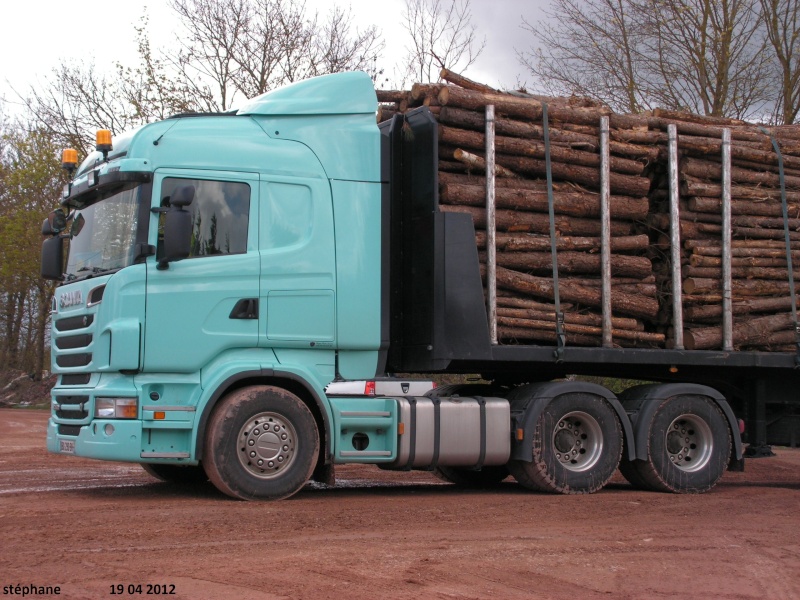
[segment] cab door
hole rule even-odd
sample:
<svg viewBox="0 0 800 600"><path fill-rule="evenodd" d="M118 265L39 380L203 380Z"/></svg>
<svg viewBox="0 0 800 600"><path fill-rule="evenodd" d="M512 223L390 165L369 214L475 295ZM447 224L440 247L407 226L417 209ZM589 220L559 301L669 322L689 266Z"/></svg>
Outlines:
<svg viewBox="0 0 800 600"><path fill-rule="evenodd" d="M260 263L258 248L259 179L257 174L245 173L171 169L161 169L156 172L153 197L153 208L169 205L169 198L180 186L194 186L194 199L187 208L192 214L191 255L183 260L169 263L165 269L157 268L162 246L159 237L161 219L153 215L149 239L158 241L157 255L148 259L144 368L147 372L164 371L189 373L198 371L226 350L257 346L259 333L258 312Z"/></svg>

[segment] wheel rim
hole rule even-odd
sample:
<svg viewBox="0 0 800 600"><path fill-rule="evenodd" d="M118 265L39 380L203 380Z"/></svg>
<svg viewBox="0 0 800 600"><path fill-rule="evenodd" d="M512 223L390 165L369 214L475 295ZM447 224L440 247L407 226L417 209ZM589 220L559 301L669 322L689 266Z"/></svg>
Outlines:
<svg viewBox="0 0 800 600"><path fill-rule="evenodd" d="M707 465L713 453L713 439L711 431L706 421L696 415L684 414L674 420L667 431L665 441L667 452L672 463L681 470L689 472L699 471Z"/></svg>
<svg viewBox="0 0 800 600"><path fill-rule="evenodd" d="M553 448L556 458L563 467L571 471L580 472L592 468L600 459L603 447L603 439L601 427L595 418L587 413L580 411L574 411L563 416L556 425L552 438Z"/></svg>
<svg viewBox="0 0 800 600"><path fill-rule="evenodd" d="M238 436L238 451L237 455L242 466L251 474L261 479L270 479L278 476L290 466L295 459L297 434L291 423L281 415L271 412L263 412L249 419L241 429Z"/></svg>

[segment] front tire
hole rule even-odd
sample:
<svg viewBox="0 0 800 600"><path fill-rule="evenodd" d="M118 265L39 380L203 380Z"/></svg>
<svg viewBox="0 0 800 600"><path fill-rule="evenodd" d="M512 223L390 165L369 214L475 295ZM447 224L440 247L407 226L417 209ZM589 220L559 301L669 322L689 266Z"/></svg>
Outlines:
<svg viewBox="0 0 800 600"><path fill-rule="evenodd" d="M281 388L270 386L253 386L236 390L221 401L212 414L206 433L203 461L208 477L216 487L229 496L246 500L275 500L289 497L301 489L312 475L319 450L319 435L314 417L308 407L295 395Z"/></svg>
<svg viewBox="0 0 800 600"><path fill-rule="evenodd" d="M572 494L593 493L602 488L613 476L621 459L623 441L621 425L614 410L606 400L601 397L585 393L569 393L556 397L545 407L536 424L533 441L531 462L515 460L509 463L510 472L522 486L533 490L553 493Z"/></svg>

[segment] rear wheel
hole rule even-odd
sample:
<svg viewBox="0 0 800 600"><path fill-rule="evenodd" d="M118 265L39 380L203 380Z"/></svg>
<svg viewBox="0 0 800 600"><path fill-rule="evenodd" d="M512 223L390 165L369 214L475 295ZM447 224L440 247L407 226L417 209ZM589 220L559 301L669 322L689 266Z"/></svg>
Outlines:
<svg viewBox="0 0 800 600"><path fill-rule="evenodd" d="M319 435L314 418L308 407L295 395L280 388L269 386L254 386L237 390L224 399L213 413L207 430L203 461L209 478L218 489L233 497L248 500L274 500L291 496L302 488L313 472L319 449Z"/></svg>
<svg viewBox="0 0 800 600"><path fill-rule="evenodd" d="M521 485L533 490L569 494L591 493L599 490L611 479L620 461L622 450L622 432L621 425L614 410L606 400L601 397L584 393L571 393L556 397L545 407L536 424L533 440L532 458L530 462L516 460L509 463L509 470Z"/></svg>
<svg viewBox="0 0 800 600"><path fill-rule="evenodd" d="M498 484L508 477L509 471L506 466L484 466L479 470L475 470L463 467L449 467L441 466L435 468L433 472L437 477L447 482L466 487L481 488L494 486Z"/></svg>
<svg viewBox="0 0 800 600"><path fill-rule="evenodd" d="M208 482L208 477L202 466L163 464L158 464L142 463L142 467L147 473L161 481L178 484L200 484Z"/></svg>
<svg viewBox="0 0 800 600"><path fill-rule="evenodd" d="M714 401L704 396L677 396L665 399L653 415L647 431L648 460L635 460L621 465L621 472L635 485L657 491L680 493L700 493L712 488L719 480L727 468L731 451L731 435L725 416Z"/></svg>

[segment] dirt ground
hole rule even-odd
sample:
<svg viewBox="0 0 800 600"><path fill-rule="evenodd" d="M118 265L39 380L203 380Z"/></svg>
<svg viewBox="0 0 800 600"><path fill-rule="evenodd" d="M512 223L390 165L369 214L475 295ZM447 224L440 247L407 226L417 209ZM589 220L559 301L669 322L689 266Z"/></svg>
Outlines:
<svg viewBox="0 0 800 600"><path fill-rule="evenodd" d="M337 488L310 485L291 499L274 503L249 503L230 500L211 487L180 488L154 480L135 465L102 462L48 454L45 449L46 410L0 409L0 596L10 596L7 586L60 586L60 597L83 599L148 596L147 584L165 586L173 598L200 600L299 598L345 598L349 600L385 598L542 598L546 599L605 598L800 598L800 450L776 448L777 458L748 461L745 473L728 473L713 491L697 497L634 491L620 478L600 493L589 496L554 496L525 492L510 479L492 491L470 491L442 483L427 473L389 473L373 467L339 467Z"/></svg>

